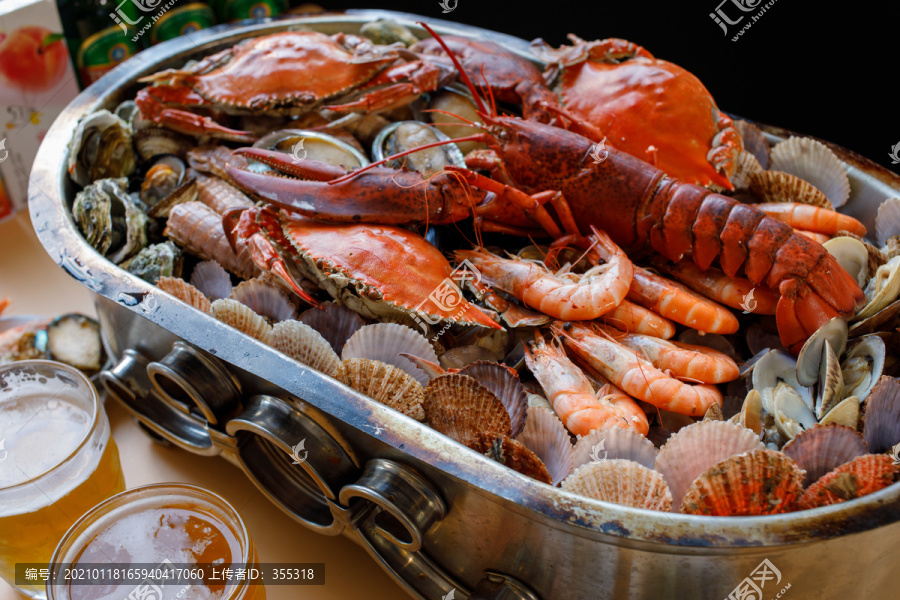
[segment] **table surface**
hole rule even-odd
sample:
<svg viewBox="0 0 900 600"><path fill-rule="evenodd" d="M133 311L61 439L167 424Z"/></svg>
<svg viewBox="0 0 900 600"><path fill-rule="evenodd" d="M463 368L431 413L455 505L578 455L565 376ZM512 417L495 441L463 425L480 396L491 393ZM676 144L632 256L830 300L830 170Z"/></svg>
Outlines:
<svg viewBox="0 0 900 600"><path fill-rule="evenodd" d="M263 496L238 468L220 458L197 456L175 448L167 448L156 444L138 428L135 420L114 400L106 404L114 438L119 448L127 488L162 482L184 482L204 487L224 497L241 513L257 546L261 563L325 563L326 584L321 586L268 586L266 592L268 600L313 600L407 598L406 594L362 549L346 537L328 537L313 533L288 517ZM47 255L34 234L27 214L23 213L0 225L0 297L7 296L13 303L4 314L54 315L68 312L95 313L90 292L65 274ZM0 579L0 600L20 600L24 598Z"/></svg>

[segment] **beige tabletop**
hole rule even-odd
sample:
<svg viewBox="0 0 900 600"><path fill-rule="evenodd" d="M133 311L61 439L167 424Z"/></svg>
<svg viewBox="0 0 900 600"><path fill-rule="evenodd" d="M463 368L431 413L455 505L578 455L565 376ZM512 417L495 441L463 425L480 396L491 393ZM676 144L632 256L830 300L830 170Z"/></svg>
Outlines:
<svg viewBox="0 0 900 600"><path fill-rule="evenodd" d="M239 510L258 548L261 563L325 563L326 584L322 586L268 586L266 591L268 600L332 600L402 598L409 597L369 557L364 550L345 537L326 537L313 533L289 518L264 497L237 468L220 458L199 457L178 449L160 447L144 434L125 410L112 400L106 404L114 438L119 448L127 488L161 482L183 482L201 486L221 495ZM0 296L7 296L13 303L5 314L53 315L68 312L95 313L90 292L69 277L47 256L32 230L27 214L21 214L0 225ZM0 579L0 600L19 600L24 599Z"/></svg>

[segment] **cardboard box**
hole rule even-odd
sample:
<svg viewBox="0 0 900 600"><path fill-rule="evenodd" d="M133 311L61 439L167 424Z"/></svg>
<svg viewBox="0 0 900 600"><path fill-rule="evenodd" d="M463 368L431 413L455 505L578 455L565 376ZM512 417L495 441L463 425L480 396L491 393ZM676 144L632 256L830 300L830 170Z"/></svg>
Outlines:
<svg viewBox="0 0 900 600"><path fill-rule="evenodd" d="M6 185L6 192L14 209L24 210L26 206L29 175L38 148L52 122L79 92L76 76L68 50L57 8L54 0L3 0L0 4L0 146L0 173Z"/></svg>

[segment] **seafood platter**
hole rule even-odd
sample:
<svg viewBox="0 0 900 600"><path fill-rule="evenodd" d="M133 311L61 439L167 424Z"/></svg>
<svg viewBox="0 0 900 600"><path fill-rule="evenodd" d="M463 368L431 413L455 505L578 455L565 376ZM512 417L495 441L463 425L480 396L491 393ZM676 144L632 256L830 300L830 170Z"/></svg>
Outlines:
<svg viewBox="0 0 900 600"><path fill-rule="evenodd" d="M100 374L106 388L162 443L232 461L280 508L316 532L353 536L414 598L473 598L727 598L751 583L772 597L787 585L795 598L889 597L900 528L900 389L897 354L900 307L900 180L890 172L827 142L766 127L722 112L697 77L626 39L582 40L560 47L402 13L350 11L209 30L163 44L120 66L75 99L46 136L32 175L30 210L39 238L59 266L95 293L101 332L113 365ZM649 101L651 117L633 117Z"/></svg>

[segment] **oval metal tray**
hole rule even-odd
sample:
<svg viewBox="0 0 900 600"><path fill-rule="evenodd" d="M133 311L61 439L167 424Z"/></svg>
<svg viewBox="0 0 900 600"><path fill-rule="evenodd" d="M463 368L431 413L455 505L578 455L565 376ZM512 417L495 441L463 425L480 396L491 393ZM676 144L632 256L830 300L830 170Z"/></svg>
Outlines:
<svg viewBox="0 0 900 600"><path fill-rule="evenodd" d="M120 362L104 374L110 392L158 436L193 453L222 456L240 466L270 499L304 525L326 534L350 534L414 597L436 600L455 589L455 598L726 598L766 560L778 569L780 588L769 581L763 592L773 596L788 582L794 598L894 597L891 581L900 561L894 549L900 536L900 483L860 500L804 512L755 518L714 518L652 512L590 500L537 482L512 471L290 359L178 301L106 260L86 244L75 228L69 209L76 192L66 173L67 143L80 117L133 96L140 77L222 49L242 39L297 26L327 32L357 32L363 22L387 15L425 36L416 21L427 20L439 33L487 37L506 51L528 57L528 43L506 35L422 17L382 11L353 11L343 14L218 27L185 36L138 54L79 95L55 122L39 150L29 189L31 217L42 243L57 265L94 292L108 352ZM877 202L900 189L898 177L854 155L848 164L853 196L847 210L871 224Z"/></svg>

